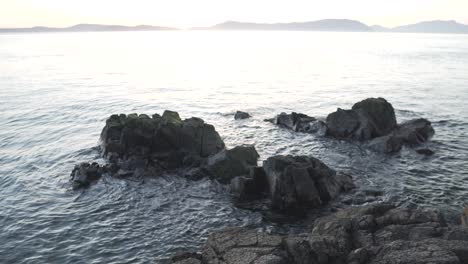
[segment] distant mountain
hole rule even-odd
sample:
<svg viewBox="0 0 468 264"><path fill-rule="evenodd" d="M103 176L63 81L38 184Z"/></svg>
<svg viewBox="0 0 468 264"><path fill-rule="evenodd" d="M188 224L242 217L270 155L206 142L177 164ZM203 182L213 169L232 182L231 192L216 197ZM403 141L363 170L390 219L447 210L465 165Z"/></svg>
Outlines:
<svg viewBox="0 0 468 264"><path fill-rule="evenodd" d="M171 30L177 30L176 28L162 27L146 25L132 26L111 25L89 24L79 24L70 27L62 28L43 27L21 28L0 28L0 33L19 33L26 32L30 33L39 32L90 32L119 31L148 31Z"/></svg>
<svg viewBox="0 0 468 264"><path fill-rule="evenodd" d="M377 25L374 25L370 27L374 30L372 31L379 32L387 32L392 31L390 30L392 29L381 26Z"/></svg>
<svg viewBox="0 0 468 264"><path fill-rule="evenodd" d="M398 27L391 29L392 32L398 32L419 33L449 33L464 34L468 34L468 25L461 24L455 21L444 21L438 20L436 21L431 21L421 22L416 24L406 25Z"/></svg>
<svg viewBox="0 0 468 264"><path fill-rule="evenodd" d="M374 31L370 27L358 21L353 20L341 19L326 19L322 20L307 22L281 23L268 24L262 23L248 23L244 22L228 21L211 27L203 28L192 28L198 30L271 30L310 31L339 31L362 32L367 32Z"/></svg>

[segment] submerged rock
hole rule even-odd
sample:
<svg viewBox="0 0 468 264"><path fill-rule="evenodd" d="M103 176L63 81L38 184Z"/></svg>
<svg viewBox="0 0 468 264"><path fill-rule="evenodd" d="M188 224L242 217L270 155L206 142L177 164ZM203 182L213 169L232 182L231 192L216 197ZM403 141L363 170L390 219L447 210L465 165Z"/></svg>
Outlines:
<svg viewBox="0 0 468 264"><path fill-rule="evenodd" d="M107 169L103 167L96 163L82 163L75 166L71 173L71 177L72 187L74 189L87 188L91 183L100 179L102 175Z"/></svg>
<svg viewBox="0 0 468 264"><path fill-rule="evenodd" d="M467 228L468 226L468 205L466 205L464 209L464 211L462 215L461 220L462 225L466 226Z"/></svg>
<svg viewBox="0 0 468 264"><path fill-rule="evenodd" d="M321 135L325 135L327 129L325 123L313 117L304 114L292 112L291 114L281 113L275 118L267 121L273 122L275 124L283 127L297 132L310 133L316 133Z"/></svg>
<svg viewBox="0 0 468 264"><path fill-rule="evenodd" d="M243 119L247 119L251 117L249 113L240 111L236 111L235 116L234 114L234 119L237 120Z"/></svg>
<svg viewBox="0 0 468 264"><path fill-rule="evenodd" d="M337 197L341 192L346 191L354 187L351 176L338 173L327 166L319 160L312 157L300 156L275 156L269 158L264 162L263 166L268 184L273 209L277 209L283 211L293 211L305 207L318 207Z"/></svg>
<svg viewBox="0 0 468 264"><path fill-rule="evenodd" d="M399 208L388 204L378 204L369 206L350 208L316 220L313 229L308 233L281 236L263 233L243 228L229 229L212 234L196 259L200 259L202 263L282 263L301 264L305 263L342 264L397 264L432 263L443 264L454 263L459 264L468 263L468 229L460 226L447 226L442 215L436 211ZM264 262L265 258L272 262Z"/></svg>
<svg viewBox="0 0 468 264"><path fill-rule="evenodd" d="M419 148L421 149L417 149L416 152L419 154L429 156L434 155L434 151L430 150L432 149L424 148Z"/></svg>

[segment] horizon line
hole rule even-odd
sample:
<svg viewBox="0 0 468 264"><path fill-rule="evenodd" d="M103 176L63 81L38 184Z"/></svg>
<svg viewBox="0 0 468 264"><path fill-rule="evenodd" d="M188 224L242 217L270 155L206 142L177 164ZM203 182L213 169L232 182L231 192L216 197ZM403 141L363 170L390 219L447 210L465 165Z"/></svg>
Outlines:
<svg viewBox="0 0 468 264"><path fill-rule="evenodd" d="M212 27L229 22L245 23L254 24L272 25L279 24L285 24L304 23L320 21L329 20L343 20L356 21L361 23L369 27L379 26L385 28L390 29L397 28L403 26L416 24L426 22L434 22L438 21L445 22L453 22L461 24L468 26L468 22L460 22L459 20L451 19L441 19L425 20L417 22L406 24L402 24L398 26L390 27L384 26L380 24L368 24L359 20L347 18L325 18L327 19L309 20L301 21L279 22L258 22L235 20L227 20L220 22L207 26L176 27L164 25L142 24L132 24L134 25L125 24L103 23L105 24L97 23L85 23L87 22L73 24L68 26L55 26L37 25L26 27L6 27L0 26L1 30L29 29L39 28L58 29L68 29L76 26L83 25L110 26L131 27L129 28L140 27L152 27L169 28L177 30L187 30L201 28L208 28Z"/></svg>

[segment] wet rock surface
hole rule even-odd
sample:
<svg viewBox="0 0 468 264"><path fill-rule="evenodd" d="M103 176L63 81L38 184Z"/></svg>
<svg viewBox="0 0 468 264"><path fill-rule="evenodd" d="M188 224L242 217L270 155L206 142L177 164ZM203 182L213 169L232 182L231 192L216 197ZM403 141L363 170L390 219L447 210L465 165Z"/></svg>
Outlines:
<svg viewBox="0 0 468 264"><path fill-rule="evenodd" d="M387 204L376 204L362 207L348 208L328 216L317 219L311 231L307 233L284 236L269 234L243 228L235 228L213 233L208 240L201 252L183 259L177 259L174 263L295 263L372 264L453 263L468 263L468 228L460 226L447 226L442 215L436 211L400 208ZM184 261L199 261L197 262L182 262Z"/></svg>
<svg viewBox="0 0 468 264"><path fill-rule="evenodd" d="M251 115L249 113L241 111L236 111L235 116L234 114L234 119L236 120L247 119L251 117Z"/></svg>
<svg viewBox="0 0 468 264"><path fill-rule="evenodd" d="M298 132L309 133L316 133L321 135L325 135L326 131L326 126L324 122L313 117L304 114L292 112L291 114L283 113L279 114L275 119L267 120L279 126Z"/></svg>
<svg viewBox="0 0 468 264"><path fill-rule="evenodd" d="M71 180L73 189L78 189L88 187L92 183L100 179L103 174L107 171L107 168L101 166L97 163L82 163L75 166L71 173Z"/></svg>
<svg viewBox="0 0 468 264"><path fill-rule="evenodd" d="M348 140L353 140L363 142L366 147L375 151L385 153L399 152L404 145L415 146L422 144L430 139L435 133L430 121L422 118L412 120L397 124L395 113L393 106L383 98L368 98L353 105L352 109L346 110L338 108L335 112L329 114L326 118L325 122L309 116L302 114L295 113L289 114L282 113L275 118L271 120L273 123L297 132L314 133L322 136L326 135L333 138ZM427 150L424 155L429 155Z"/></svg>
<svg viewBox="0 0 468 264"><path fill-rule="evenodd" d="M269 158L264 162L263 166L268 184L270 197L272 201L272 208L284 211L292 211L300 209L302 207L318 207L337 197L340 193L352 189L354 185L350 176L338 173L327 166L316 158L303 156L275 156Z"/></svg>

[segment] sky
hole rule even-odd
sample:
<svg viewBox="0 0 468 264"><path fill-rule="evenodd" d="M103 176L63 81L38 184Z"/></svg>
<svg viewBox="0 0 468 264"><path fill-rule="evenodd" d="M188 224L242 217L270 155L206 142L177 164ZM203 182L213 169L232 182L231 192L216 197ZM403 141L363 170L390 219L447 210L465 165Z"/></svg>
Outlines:
<svg viewBox="0 0 468 264"><path fill-rule="evenodd" d="M381 25L390 27L430 20L456 20L462 23L468 24L468 0L286 0L148 0L0 0L0 27L23 27L40 26L63 27L81 23L114 24L125 25L138 25L142 24L183 28L214 25L229 20L264 23L310 21L329 18L342 18L358 20L369 25Z"/></svg>

